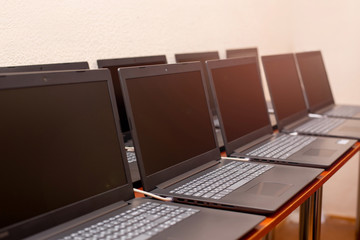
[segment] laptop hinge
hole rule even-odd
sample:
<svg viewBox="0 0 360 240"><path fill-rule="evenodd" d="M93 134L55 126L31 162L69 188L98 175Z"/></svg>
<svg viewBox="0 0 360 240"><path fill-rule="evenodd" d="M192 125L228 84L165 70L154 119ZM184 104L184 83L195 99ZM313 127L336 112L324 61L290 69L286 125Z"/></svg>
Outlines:
<svg viewBox="0 0 360 240"><path fill-rule="evenodd" d="M156 186L157 188L164 189L183 180L204 170L216 165L220 163L218 160L214 160L210 162L209 162L191 170L185 173L173 178L172 179L157 185Z"/></svg>
<svg viewBox="0 0 360 240"><path fill-rule="evenodd" d="M269 134L265 135L245 145L234 150L235 153L240 153L264 141L269 139L275 135L273 134Z"/></svg>

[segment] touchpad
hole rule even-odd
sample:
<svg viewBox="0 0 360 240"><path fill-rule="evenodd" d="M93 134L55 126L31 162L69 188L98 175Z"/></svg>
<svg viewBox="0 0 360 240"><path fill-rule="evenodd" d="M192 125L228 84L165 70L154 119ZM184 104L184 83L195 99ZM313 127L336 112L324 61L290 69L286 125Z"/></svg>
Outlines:
<svg viewBox="0 0 360 240"><path fill-rule="evenodd" d="M315 149L311 149L305 152L304 155L315 156L325 157L329 157L336 152L336 150L322 149L317 149L313 148Z"/></svg>
<svg viewBox="0 0 360 240"><path fill-rule="evenodd" d="M293 185L280 183L268 182L261 182L259 183L246 191L246 192L251 193L257 195L261 195L277 197L281 195Z"/></svg>

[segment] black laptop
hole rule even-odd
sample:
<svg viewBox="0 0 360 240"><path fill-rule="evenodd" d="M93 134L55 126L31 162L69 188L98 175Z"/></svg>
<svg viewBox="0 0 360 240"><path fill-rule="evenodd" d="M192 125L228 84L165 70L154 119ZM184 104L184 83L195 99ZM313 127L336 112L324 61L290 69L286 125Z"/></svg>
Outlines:
<svg viewBox="0 0 360 240"><path fill-rule="evenodd" d="M263 220L262 216L204 208L143 198L134 198L128 164L126 158L109 70L94 70L38 73L11 75L0 75L0 108L2 115L0 122L0 136L1 168L0 183L2 192L0 200L1 209L0 220L0 239L79 239L120 239L124 236L128 239L233 239L241 237Z"/></svg>
<svg viewBox="0 0 360 240"><path fill-rule="evenodd" d="M180 202L218 208L247 211L262 214L273 213L321 173L322 169L306 168L221 159L220 152L216 142L214 128L202 71L202 66L200 62L118 69L120 77L135 147L137 154L143 186L146 191L172 197L176 202ZM161 154L155 150L160 150Z"/></svg>
<svg viewBox="0 0 360 240"><path fill-rule="evenodd" d="M118 68L147 65L166 64L167 60L165 55L156 55L152 56L145 56L135 57L121 58L105 59L101 59L97 60L98 68L108 68L111 72L113 87L114 87L116 99L122 132L124 138L125 146L127 151L126 152L130 168L132 180L136 186L138 181L140 181L140 177L136 160L136 156L134 150L126 112L119 79L118 72L117 73Z"/></svg>
<svg viewBox="0 0 360 240"><path fill-rule="evenodd" d="M330 166L341 156L355 144L357 140L342 139L323 137L295 135L276 133L274 135L268 113L262 85L257 56L253 57L206 61L213 93L216 98L216 105L226 150L227 156L246 158L253 160L264 161L303 166L326 168Z"/></svg>
<svg viewBox="0 0 360 240"><path fill-rule="evenodd" d="M0 67L0 73L22 72L28 72L45 71L49 71L68 70L85 69L89 69L89 65L88 62L84 61L85 62L76 62L58 63L44 64L28 65L10 66L4 67Z"/></svg>
<svg viewBox="0 0 360 240"><path fill-rule="evenodd" d="M331 117L338 117L347 118L360 119L360 106L350 105L339 105L335 104L330 85L327 75L324 62L320 51L313 51L309 52L303 52L295 54L299 71L304 88L305 95L307 100L309 112L317 114L325 115Z"/></svg>
<svg viewBox="0 0 360 240"><path fill-rule="evenodd" d="M360 121L351 119L331 118L322 117L312 118L308 116L308 111L303 93L295 60L294 54L281 54L279 55L263 56L262 58L265 74L274 108L275 113L279 130L285 132L296 133L344 138L360 139Z"/></svg>

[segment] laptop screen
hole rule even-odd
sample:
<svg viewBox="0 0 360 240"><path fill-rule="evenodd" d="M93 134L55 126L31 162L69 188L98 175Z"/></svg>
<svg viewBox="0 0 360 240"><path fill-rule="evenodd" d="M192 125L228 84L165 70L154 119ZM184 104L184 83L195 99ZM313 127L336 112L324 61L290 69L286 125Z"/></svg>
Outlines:
<svg viewBox="0 0 360 240"><path fill-rule="evenodd" d="M243 64L239 64L225 67L215 67L211 69L211 72L214 85L224 127L228 143L254 131L269 125L270 124L266 105L257 64L254 61Z"/></svg>
<svg viewBox="0 0 360 240"><path fill-rule="evenodd" d="M262 59L266 77L271 96L272 101L274 105L274 109L276 112L278 122L303 111L307 111L307 109L304 98L301 85L298 74L293 53L281 55L265 56Z"/></svg>
<svg viewBox="0 0 360 240"><path fill-rule="evenodd" d="M204 89L201 72L198 71L183 72L166 74L136 78L127 79L126 82L129 98L131 104L133 119L136 130L146 176L153 174L165 169L176 165L189 159L216 148L216 145Z"/></svg>
<svg viewBox="0 0 360 240"><path fill-rule="evenodd" d="M217 114L216 113L215 107L213 94L212 94L209 82L209 77L206 68L205 61L210 60L215 60L219 59L219 55L217 51L213 52L207 52L193 53L175 54L176 62L179 63L196 61L200 61L202 66L203 71L206 82L206 88L208 92L210 107L213 115Z"/></svg>
<svg viewBox="0 0 360 240"><path fill-rule="evenodd" d="M123 166L122 157L107 83L107 81L55 85L1 90L0 99L1 116L0 121L0 143L1 163L0 188L2 192L0 200L0 230L7 226L100 194L127 184Z"/></svg>
<svg viewBox="0 0 360 240"><path fill-rule="evenodd" d="M296 54L298 64L301 75L302 80L305 90L306 95L308 100L309 107L311 111L314 111L321 107L334 103L333 97L327 76L325 67L322 56L320 50L315 52L307 52Z"/></svg>
<svg viewBox="0 0 360 240"><path fill-rule="evenodd" d="M114 89L118 108L119 112L120 122L121 128L123 133L129 132L130 130L127 116L122 93L118 72L118 68L126 67L139 66L149 65L162 64L166 64L167 62L165 55L161 56L136 57L131 58L111 59L98 60L98 64L100 63L103 68L107 68L110 70Z"/></svg>

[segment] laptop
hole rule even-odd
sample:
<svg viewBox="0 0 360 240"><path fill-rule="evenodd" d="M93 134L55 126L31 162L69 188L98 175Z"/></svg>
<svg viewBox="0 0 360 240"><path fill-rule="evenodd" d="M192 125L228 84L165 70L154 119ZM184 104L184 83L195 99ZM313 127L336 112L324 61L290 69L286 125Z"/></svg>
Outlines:
<svg viewBox="0 0 360 240"><path fill-rule="evenodd" d="M264 70L275 112L279 131L291 133L298 133L311 135L328 136L342 138L360 139L360 121L351 119L330 118L322 117L313 118L308 116L308 111L302 89L295 61L295 57L294 54L281 54L279 55L263 56L262 59Z"/></svg>
<svg viewBox="0 0 360 240"><path fill-rule="evenodd" d="M263 216L211 209L143 198L134 198L133 190L120 129L114 94L108 70L93 70L23 74L1 75L0 88L0 108L2 113L0 128L2 173L0 177L1 191L0 239L90 239L95 238L118 239L124 236L134 239L201 239L220 238L233 239L241 237L263 220Z"/></svg>
<svg viewBox="0 0 360 240"><path fill-rule="evenodd" d="M356 119L360 119L360 106L348 105L336 105L333 97L329 81L327 75L324 62L320 51L313 51L309 52L303 52L295 54L299 71L301 76L302 84L303 82L305 96L307 100L309 112L317 114L325 115L331 117L338 117Z"/></svg>
<svg viewBox="0 0 360 240"><path fill-rule="evenodd" d="M68 70L85 69L89 69L89 66L88 62L83 61L85 62L78 62L58 63L45 64L29 65L10 66L4 67L0 67L0 73L24 72L47 71Z"/></svg>
<svg viewBox="0 0 360 240"><path fill-rule="evenodd" d="M268 116L257 56L249 57L207 61L207 67L213 94L216 98L216 105L227 156L245 158L257 161L263 161L302 166L306 166L324 168L328 168L340 157L356 143L356 140L309 136L294 135L279 133L273 133L271 122Z"/></svg>
<svg viewBox="0 0 360 240"><path fill-rule="evenodd" d="M215 137L214 129L202 67L200 62L138 67L123 69L119 69L119 73L133 138L138 160L140 173L144 189L149 192L173 198L176 202L262 214L269 214L274 212L319 175L323 170L312 168L301 168L290 166L256 163L226 159L221 159L220 152ZM153 149L162 150L160 154Z"/></svg>
<svg viewBox="0 0 360 240"><path fill-rule="evenodd" d="M114 87L119 116L120 118L120 123L125 144L127 156L130 168L131 174L132 179L135 185L140 181L140 177L137 164L136 157L134 150L130 131L125 107L120 84L119 77L117 72L118 68L136 66L149 65L162 64L166 64L167 60L165 55L156 55L152 56L131 57L125 58L103 59L97 60L98 68L108 68L111 72L113 87Z"/></svg>

